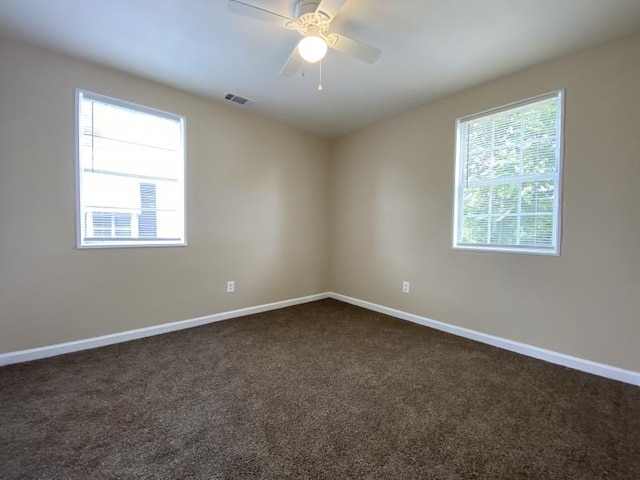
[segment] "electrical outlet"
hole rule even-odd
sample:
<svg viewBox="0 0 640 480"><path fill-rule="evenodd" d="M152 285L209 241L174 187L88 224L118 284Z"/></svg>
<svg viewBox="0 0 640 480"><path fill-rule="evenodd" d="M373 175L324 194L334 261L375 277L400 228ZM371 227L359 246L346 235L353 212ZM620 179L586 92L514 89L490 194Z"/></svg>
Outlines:
<svg viewBox="0 0 640 480"><path fill-rule="evenodd" d="M233 293L235 290L235 281L228 281L227 284L227 293Z"/></svg>
<svg viewBox="0 0 640 480"><path fill-rule="evenodd" d="M409 293L410 291L410 282L406 281L403 281L402 285L402 289L403 293Z"/></svg>

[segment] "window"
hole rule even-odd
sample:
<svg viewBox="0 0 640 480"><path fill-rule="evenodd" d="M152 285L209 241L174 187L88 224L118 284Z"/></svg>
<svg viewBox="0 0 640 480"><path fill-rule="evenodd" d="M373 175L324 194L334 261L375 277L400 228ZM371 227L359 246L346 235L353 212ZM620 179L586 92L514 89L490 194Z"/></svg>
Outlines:
<svg viewBox="0 0 640 480"><path fill-rule="evenodd" d="M132 237L132 215L125 213L103 213L93 212L91 215L91 219L93 231L95 237Z"/></svg>
<svg viewBox="0 0 640 480"><path fill-rule="evenodd" d="M453 248L558 255L560 242L560 210L563 91L559 91L457 120L457 149L453 231Z"/></svg>
<svg viewBox="0 0 640 480"><path fill-rule="evenodd" d="M184 150L184 117L167 113L79 90L77 96L78 153L77 157L78 205L78 247L93 247L177 245L186 245L185 231L184 180L185 165Z"/></svg>

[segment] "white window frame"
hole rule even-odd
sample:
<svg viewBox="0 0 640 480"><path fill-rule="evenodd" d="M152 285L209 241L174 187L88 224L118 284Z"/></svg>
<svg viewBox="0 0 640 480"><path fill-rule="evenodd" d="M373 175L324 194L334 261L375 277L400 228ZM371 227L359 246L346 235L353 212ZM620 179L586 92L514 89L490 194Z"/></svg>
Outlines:
<svg viewBox="0 0 640 480"><path fill-rule="evenodd" d="M565 93L563 89L553 91L463 117L456 119L456 150L454 188L452 243L452 248L458 250L469 250L510 253L560 256L562 215L563 149L564 114L565 107L564 102ZM464 180L462 160L466 158L465 145L465 130L462 125L475 119L493 115L549 99L558 97L559 106L557 119L556 156L558 160L557 172L517 177L519 182L554 178L556 182L556 190L554 210L555 214L552 243L552 247L488 244L472 244L459 242L459 236L462 232ZM487 180L486 185L505 184L504 180Z"/></svg>
<svg viewBox="0 0 640 480"><path fill-rule="evenodd" d="M76 248L81 249L168 247L187 246L187 179L186 125L186 117L181 115L96 93L78 87L75 91L75 142L76 206ZM152 238L136 241L126 240L122 241L112 240L107 243L85 243L82 229L83 227L81 194L82 190L81 159L81 150L82 134L80 130L81 126L81 109L82 99L86 96L113 105L137 111L178 121L180 125L180 147L182 160L181 179L181 195L183 215L182 228L180 238L175 240L168 240L164 239L156 240ZM137 225L137 217L133 215L132 226Z"/></svg>

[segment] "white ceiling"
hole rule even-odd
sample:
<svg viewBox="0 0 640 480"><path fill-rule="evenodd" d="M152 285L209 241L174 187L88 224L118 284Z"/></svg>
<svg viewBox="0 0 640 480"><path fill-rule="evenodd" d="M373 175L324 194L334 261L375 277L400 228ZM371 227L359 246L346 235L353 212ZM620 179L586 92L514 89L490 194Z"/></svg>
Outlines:
<svg viewBox="0 0 640 480"><path fill-rule="evenodd" d="M247 108L307 131L328 136L339 135L415 106L526 67L610 39L640 30L640 0L349 0L332 23L333 30L383 49L382 58L374 65L367 64L331 50L323 62L323 92L317 92L317 66L309 69L306 76L280 77L278 73L300 36L293 31L229 13L226 0L0 0L0 32L216 99L231 92L257 101ZM242 0L291 17L295 0Z"/></svg>

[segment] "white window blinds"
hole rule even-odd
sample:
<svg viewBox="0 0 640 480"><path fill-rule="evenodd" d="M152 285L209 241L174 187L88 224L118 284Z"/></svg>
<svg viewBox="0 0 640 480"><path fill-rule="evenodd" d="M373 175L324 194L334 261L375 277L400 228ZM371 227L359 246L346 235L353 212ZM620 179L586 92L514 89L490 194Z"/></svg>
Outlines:
<svg viewBox="0 0 640 480"><path fill-rule="evenodd" d="M184 173L185 169L184 146L184 118L171 114L78 90L78 245L82 247L95 246L99 247L122 246L185 245Z"/></svg>
<svg viewBox="0 0 640 480"><path fill-rule="evenodd" d="M461 248L547 254L559 254L559 242L561 172L562 92L558 91L513 105L457 120L457 151L454 226L454 248Z"/></svg>

